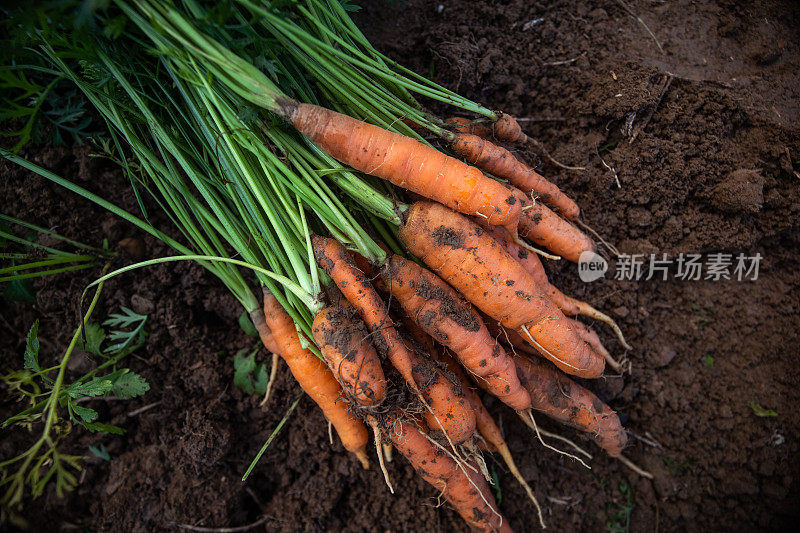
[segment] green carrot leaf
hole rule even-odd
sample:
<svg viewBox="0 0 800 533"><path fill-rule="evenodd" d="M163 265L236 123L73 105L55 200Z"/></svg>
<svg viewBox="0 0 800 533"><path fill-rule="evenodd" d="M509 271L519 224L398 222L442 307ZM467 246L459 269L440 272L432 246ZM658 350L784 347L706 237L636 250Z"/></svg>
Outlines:
<svg viewBox="0 0 800 533"><path fill-rule="evenodd" d="M113 383L105 377L96 377L85 383L75 383L66 388L65 391L71 398L92 397L106 395L113 387Z"/></svg>
<svg viewBox="0 0 800 533"><path fill-rule="evenodd" d="M38 337L39 321L37 319L32 326L29 331L26 338L26 347L24 355L24 368L36 372L41 371L38 360L40 343Z"/></svg>
<svg viewBox="0 0 800 533"><path fill-rule="evenodd" d="M92 432L96 432L110 434L121 435L125 433L124 429L117 426L112 425L99 422L83 423L82 426Z"/></svg>
<svg viewBox="0 0 800 533"><path fill-rule="evenodd" d="M148 382L140 375L134 372L126 371L113 382L112 393L119 398L130 398L143 395L151 388Z"/></svg>
<svg viewBox="0 0 800 533"><path fill-rule="evenodd" d="M70 406L73 412L80 417L80 419L84 422L90 423L95 421L98 417L98 412L93 409L89 408L83 407L71 401Z"/></svg>
<svg viewBox="0 0 800 533"><path fill-rule="evenodd" d="M98 445L100 446L96 446L90 445L88 448L91 453L95 456L105 461L110 461L110 456L107 450L103 444Z"/></svg>
<svg viewBox="0 0 800 533"><path fill-rule="evenodd" d="M269 374L265 364L261 363L257 365L253 375L254 380L253 383L255 393L263 396L266 392L267 387L269 382Z"/></svg>
<svg viewBox="0 0 800 533"><path fill-rule="evenodd" d="M251 395L254 391L251 375L256 366L255 357L256 350L246 355L247 350L242 348L234 357L234 386Z"/></svg>
<svg viewBox="0 0 800 533"><path fill-rule="evenodd" d="M82 344L81 348L85 351L100 356L102 355L101 343L106 339L106 332L99 324L92 322L85 324L84 332L86 341Z"/></svg>

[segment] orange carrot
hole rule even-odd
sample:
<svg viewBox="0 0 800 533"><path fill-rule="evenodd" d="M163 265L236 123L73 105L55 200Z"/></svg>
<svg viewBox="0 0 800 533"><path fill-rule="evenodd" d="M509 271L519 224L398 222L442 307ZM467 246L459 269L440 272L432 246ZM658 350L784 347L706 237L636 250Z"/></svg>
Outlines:
<svg viewBox="0 0 800 533"><path fill-rule="evenodd" d="M536 356L545 355L527 343L524 339L518 332L510 330L504 327L498 322L484 315L483 318L487 328L494 338L523 353ZM608 362L610 363L612 359L609 353L600 340L598 335L593 329L574 319L567 318L568 323L574 330L578 334L580 338L586 342L600 355Z"/></svg>
<svg viewBox="0 0 800 533"><path fill-rule="evenodd" d="M501 456L512 474L524 489L536 508L541 527L545 528L541 508L531 488L520 472L499 427L484 405L463 369L452 356L444 352L440 354L437 350L433 350L433 357L438 361L446 365L447 369L459 378L466 397L475 411L478 431L486 443L489 451L497 451Z"/></svg>
<svg viewBox="0 0 800 533"><path fill-rule="evenodd" d="M359 405L370 407L380 404L386 396L386 382L379 358L370 340L370 336L356 311L347 300L342 299L336 304L323 309L315 316L312 328L314 340L337 379Z"/></svg>
<svg viewBox="0 0 800 533"><path fill-rule="evenodd" d="M500 113L497 121L493 122L481 121L470 121L469 119L458 117L448 118L445 122L449 123L455 130L463 133L476 135L486 139L495 138L501 141L512 143L517 142L524 143L530 139L522 131L521 127L515 119L509 115L504 113Z"/></svg>
<svg viewBox="0 0 800 533"><path fill-rule="evenodd" d="M570 220L578 219L580 212L579 208L575 202L568 197L555 185L547 180L514 156L511 152L476 135L462 133L455 135L451 142L451 146L454 151L469 162L477 167L498 177L507 179L515 186L527 194L533 193L541 200L557 209L561 215Z"/></svg>
<svg viewBox="0 0 800 533"><path fill-rule="evenodd" d="M452 117L444 120L445 122L451 126L454 131L470 135L475 135L485 139L493 138L494 134L493 123L486 121L472 121L469 119L461 117Z"/></svg>
<svg viewBox="0 0 800 533"><path fill-rule="evenodd" d="M336 240L315 235L312 239L313 250L318 264L333 280L346 298L358 311L372 335L372 341L382 355L386 356L411 387L420 393L431 410L431 427L443 430L454 444L460 443L473 436L475 428L475 414L453 382L425 357L421 357L403 340L390 317L387 307L363 272L356 265L350 254Z"/></svg>
<svg viewBox="0 0 800 533"><path fill-rule="evenodd" d="M500 344L493 339L475 310L454 290L434 274L418 265L399 256L391 255L381 271L382 280L389 286L392 298L396 298L408 315L426 332L439 342L452 350L467 369L485 383L487 389L505 403L516 410L523 410L529 407L528 393L521 387L512 361Z"/></svg>
<svg viewBox="0 0 800 533"><path fill-rule="evenodd" d="M601 376L605 360L577 335L563 314L539 289L530 274L490 235L472 221L438 204L430 202L417 202L406 212L406 219L398 234L410 251L422 260L477 307L504 326L517 332L566 372L588 378Z"/></svg>
<svg viewBox="0 0 800 533"><path fill-rule="evenodd" d="M459 380L463 396L474 411L476 419L476 427L489 446L489 452L497 448L495 435L499 435L499 429L480 399L460 364L452 357L437 349L433 340L417 323L409 319L405 323L406 328L412 335L415 341L419 343L430 357L434 360L445 365L448 371Z"/></svg>
<svg viewBox="0 0 800 533"><path fill-rule="evenodd" d="M479 218L477 222L499 242L505 247L506 251L520 263L531 275L538 286L557 307L566 315L583 315L606 323L613 329L624 348L630 350L630 346L626 341L620 328L612 318L589 304L566 295L550 283L541 261L536 254L529 252L508 239L508 235L502 229L485 225ZM598 337L596 333L592 331L590 336ZM589 343L594 345L594 339Z"/></svg>
<svg viewBox="0 0 800 533"><path fill-rule="evenodd" d="M358 170L387 180L396 185L442 203L461 212L480 216L487 219L491 224L507 227L511 233L515 234L521 210L519 203L502 184L485 176L481 171L415 140L321 107L300 103L290 112L291 122L302 133L334 158Z"/></svg>
<svg viewBox="0 0 800 533"><path fill-rule="evenodd" d="M520 378L530 394L533 408L563 423L588 433L593 440L613 457L619 456L627 441L627 436L616 414L592 393L574 382L542 359L518 355L514 358L518 368Z"/></svg>
<svg viewBox="0 0 800 533"><path fill-rule="evenodd" d="M494 498L486 481L473 464L460 465L448 455L444 448L436 446L413 424L390 415L386 429L387 435L397 450L407 458L417 472L430 484L440 491L467 523L483 531L492 532L512 532L508 522L499 512Z"/></svg>
<svg viewBox="0 0 800 533"><path fill-rule="evenodd" d="M570 261L577 263L582 252L597 250L594 241L573 225L560 217L541 202L524 199L523 204L523 212L519 222L519 235L530 240L535 243L544 247Z"/></svg>
<svg viewBox="0 0 800 533"><path fill-rule="evenodd" d="M264 288L264 313L266 322L272 332L280 355L286 362L291 372L302 388L323 411L325 416L335 428L340 437L345 448L355 454L365 468L369 466L366 449L369 438L368 432L363 422L351 415L348 411L346 401L342 401L344 393L341 387L326 364L308 350L302 347L294 322L282 307L274 295Z"/></svg>

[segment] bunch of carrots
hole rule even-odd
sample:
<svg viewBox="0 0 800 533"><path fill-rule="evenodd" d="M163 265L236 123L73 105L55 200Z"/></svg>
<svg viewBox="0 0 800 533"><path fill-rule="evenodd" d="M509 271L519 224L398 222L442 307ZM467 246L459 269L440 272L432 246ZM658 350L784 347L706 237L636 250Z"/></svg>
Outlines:
<svg viewBox="0 0 800 533"><path fill-rule="evenodd" d="M532 489L517 468L498 425L483 404L479 390L496 397L521 416L544 445L533 411L583 431L611 456L637 468L621 455L628 438L614 410L568 376L592 379L622 367L604 347L597 332L571 317L581 315L608 323L625 349L629 348L615 322L591 305L567 296L550 283L540 257L573 261L597 249L574 201L509 150L535 144L510 115L486 109L392 63L369 45L336 0L309 0L281 8L248 0L227 3L224 14L193 0L173 5L154 0L115 1L109 11L93 13L96 28L123 18L126 28L120 36L97 30L84 39L70 39L64 29L28 32L44 65L36 70L78 86L106 122L112 141L103 150L127 169L136 190L152 195L180 230L183 239L173 240L147 222L7 151L2 154L116 213L161 239L181 254L168 260L198 260L225 283L250 315L266 349L284 361L303 390L319 406L347 449L367 468L372 444L388 484L393 487L383 458L395 448L473 526L486 531L511 531L494 499L483 453L498 452L542 515ZM446 103L478 118L439 118L424 109L414 95ZM259 50L271 68L258 67L252 59ZM253 276L261 291L259 298L249 287ZM101 277L105 280L140 264Z"/></svg>

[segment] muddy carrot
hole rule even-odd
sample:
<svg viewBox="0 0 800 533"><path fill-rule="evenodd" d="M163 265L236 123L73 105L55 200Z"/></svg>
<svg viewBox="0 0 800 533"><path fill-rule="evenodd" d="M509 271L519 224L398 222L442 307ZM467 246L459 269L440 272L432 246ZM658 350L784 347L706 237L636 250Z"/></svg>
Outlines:
<svg viewBox="0 0 800 533"><path fill-rule="evenodd" d="M522 130L518 122L511 116L504 113L500 113L497 121L493 122L481 121L471 121L468 119L460 117L454 117L446 119L445 122L451 125L456 131L468 134L476 135L486 139L495 138L501 141L512 143L517 142L523 143L528 141L528 137Z"/></svg>
<svg viewBox="0 0 800 533"><path fill-rule="evenodd" d="M425 480L439 491L469 525L487 532L512 532L508 522L499 512L493 495L486 481L471 463L459 465L443 448L436 445L414 424L395 417L388 420L385 432L399 453L408 459L414 468Z"/></svg>
<svg viewBox="0 0 800 533"><path fill-rule="evenodd" d="M315 316L312 327L314 340L334 375L354 400L360 405L369 407L379 405L386 396L386 381L378 356L370 340L370 336L357 312L347 300L341 298L339 302L322 310Z"/></svg>
<svg viewBox="0 0 800 533"><path fill-rule="evenodd" d="M361 269L357 267L354 258L336 240L314 235L312 239L313 250L318 264L333 280L344 296L357 310L372 335L372 341L380 353L386 356L411 387L420 393L431 410L431 427L443 430L454 444L464 442L475 433L475 414L453 382L425 357L421 357L401 337L391 318L387 307Z"/></svg>
<svg viewBox="0 0 800 533"><path fill-rule="evenodd" d="M593 240L576 227L560 217L541 202L525 199L523 205L523 211L519 224L518 234L568 260L577 263L583 251L596 251L596 245Z"/></svg>
<svg viewBox="0 0 800 533"><path fill-rule="evenodd" d="M540 505L533 492L516 465L512 454L497 424L482 402L463 369L449 353L433 350L433 355L436 360L446 365L447 369L459 378L465 395L476 414L477 427L480 434L487 444L490 451L497 451L501 456L512 474L524 489L537 510L539 521L542 528L545 526Z"/></svg>
<svg viewBox="0 0 800 533"><path fill-rule="evenodd" d="M464 395L475 411L478 430L489 452L498 451L512 474L523 487L536 508L541 526L545 527L540 505L531 488L520 472L498 426L484 405L460 364L448 352L438 350L431 337L424 332L417 324L409 320L406 325L416 341L423 345L432 358L446 366L447 370L459 379Z"/></svg>
<svg viewBox="0 0 800 533"><path fill-rule="evenodd" d="M500 243L505 247L506 251L520 263L531 275L539 287L545 294L564 314L573 316L582 315L604 322L612 328L625 349L631 349L618 325L611 317L595 308L589 304L566 295L550 283L541 261L537 255L522 248L515 243L508 240L508 235L500 228L487 226L478 221L482 228L486 230Z"/></svg>
<svg viewBox="0 0 800 533"><path fill-rule="evenodd" d="M537 173L504 148L496 145L490 141L476 135L461 133L455 135L450 142L453 151L475 166L498 177L506 179L519 189L528 195L536 196L538 200L543 201L555 209L568 220L576 220L580 214L580 210L576 203L568 197L555 185Z"/></svg>
<svg viewBox="0 0 800 533"><path fill-rule="evenodd" d="M434 149L415 140L317 106L301 103L296 105L287 113L292 124L303 134L334 158L360 171L382 178L396 185L442 203L460 212L480 216L486 219L492 224L506 227L515 234L521 210L519 203L502 184L485 176L480 170Z"/></svg>
<svg viewBox="0 0 800 533"><path fill-rule="evenodd" d="M492 338L476 311L454 290L434 274L414 263L393 254L381 269L381 277L389 288L392 298L397 299L407 314L426 332L439 342L451 349L469 372L485 383L486 389L517 411L529 408L528 394L519 384L513 362L499 343Z"/></svg>
<svg viewBox="0 0 800 533"><path fill-rule="evenodd" d="M433 202L417 202L406 212L406 219L398 235L412 253L419 257L445 281L457 289L466 299L507 328L517 331L528 342L543 353L565 372L588 378L601 376L604 368L604 359L576 334L564 315L539 289L530 274L490 235L479 226L465 217Z"/></svg>
<svg viewBox="0 0 800 533"><path fill-rule="evenodd" d="M512 347L512 351L519 351L526 354L537 356L544 356L544 354L527 343L521 335L515 331L505 328L498 322L484 315L483 318L487 328L494 337L508 346ZM619 370L619 365L611 356L607 350L603 345L597 333L590 327L574 319L567 318L568 322L577 334L595 350L600 355L604 358L609 365L613 366L615 370Z"/></svg>
<svg viewBox="0 0 800 533"><path fill-rule="evenodd" d="M619 456L627 441L627 436L616 413L592 393L571 380L547 362L538 358L518 355L514 358L519 370L519 376L531 396L532 407L556 420L585 432L602 448L614 457Z"/></svg>
<svg viewBox="0 0 800 533"><path fill-rule="evenodd" d="M366 426L349 412L342 388L326 364L308 350L302 347L294 322L282 307L273 294L264 288L264 310L265 320L272 332L279 353L286 362L291 372L302 388L322 410L325 416L335 428L345 448L355 454L365 468L369 466L366 450L369 436Z"/></svg>

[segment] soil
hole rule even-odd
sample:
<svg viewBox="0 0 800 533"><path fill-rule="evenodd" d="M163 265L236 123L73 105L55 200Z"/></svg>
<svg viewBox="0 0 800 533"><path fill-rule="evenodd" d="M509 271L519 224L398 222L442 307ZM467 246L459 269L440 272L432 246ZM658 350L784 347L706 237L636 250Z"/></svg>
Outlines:
<svg viewBox="0 0 800 533"><path fill-rule="evenodd" d="M584 383L617 410L631 435L626 455L656 476L650 482L594 449L591 471L540 446L512 412L487 397L487 405L501 424L523 475L535 486L549 527L556 531L626 530L627 518L621 510L630 494L632 531L788 530L800 516L800 428L792 413L800 398L800 308L800 173L800 8L791 2L629 1L412 1L368 3L356 19L369 38L392 58L471 98L522 118L525 133L541 141L556 160L587 167L584 172L560 169L533 150L519 151L580 204L585 221L626 253L723 253L762 257L757 281L600 280L590 284L580 282L574 265L549 263L553 283L566 292L608 312L619 322L632 346L630 373ZM78 489L59 500L51 489L20 512L34 530L77 527L106 531L176 530L179 525L234 528L267 517L262 529L285 531L467 531L466 526L399 457L389 467L398 494L390 495L377 471L363 471L336 440L331 446L322 414L304 397L245 484L239 481L248 464L299 394L284 365L269 405L233 387L233 353L256 344L236 325L240 307L214 278L195 265L174 262L109 281L95 316L102 317L124 305L148 314L146 344L128 364L148 379L152 389L143 397L123 402L92 402L103 420L126 428L124 436L93 435L76 429L63 444L70 453L87 454L87 445L104 443L112 461L89 460ZM110 215L20 169L3 163L2 210L90 244L124 242L118 264L169 253L163 246ZM43 358L53 358L65 346L77 320L79 294L98 271L84 271L39 280L37 304L2 303L2 370L19 365L26 330L39 317ZM30 149L24 155L136 211L129 185L112 164L88 157L87 147ZM502 510L517 531L536 530L535 512L512 477L496 461ZM29 434L5 431L0 446L0 457L9 458L29 445ZM541 420L541 426L592 446L577 433ZM616 355L622 351L610 332L600 324L602 339ZM774 417L756 417L751 402L778 412ZM625 8L641 17L664 49ZM3 401L3 415L20 407Z"/></svg>

